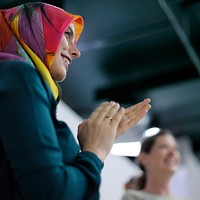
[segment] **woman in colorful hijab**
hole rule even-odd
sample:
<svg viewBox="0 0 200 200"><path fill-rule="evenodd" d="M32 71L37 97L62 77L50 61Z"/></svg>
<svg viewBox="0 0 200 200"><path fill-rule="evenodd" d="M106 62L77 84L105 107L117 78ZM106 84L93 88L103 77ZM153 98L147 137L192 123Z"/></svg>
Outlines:
<svg viewBox="0 0 200 200"><path fill-rule="evenodd" d="M71 14L61 9L51 5L37 2L39 3L29 3L8 9L0 10L0 106L1 113L0 116L0 199L11 200L62 200L66 199L75 200L94 200L99 199L100 176L104 161L110 150L115 139L137 123L147 112L150 108L149 99L143 101L126 109L120 107L119 103L111 102L102 103L78 128L78 136L79 146L76 142L68 126L63 122L56 119L56 107L60 97L60 90L57 82L65 79L67 71L72 60L79 57L80 53L76 46L78 40L83 28L83 20L81 16Z"/></svg>
<svg viewBox="0 0 200 200"><path fill-rule="evenodd" d="M1 26L0 33L1 38L0 51L0 60L17 59L26 61L37 68L38 70L47 82L55 98L58 98L59 94L58 89L49 73L50 66L51 66L57 50L60 41L64 33L69 25L73 22L75 30L75 34L74 43L76 43L82 31L83 27L83 21L82 17L70 14L62 10L50 5L38 3L30 4L31 3L5 10L0 11L0 22Z"/></svg>

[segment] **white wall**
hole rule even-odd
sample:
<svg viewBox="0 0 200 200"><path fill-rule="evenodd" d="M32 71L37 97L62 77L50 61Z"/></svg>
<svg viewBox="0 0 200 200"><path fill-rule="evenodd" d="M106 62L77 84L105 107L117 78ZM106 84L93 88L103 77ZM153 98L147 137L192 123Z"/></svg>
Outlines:
<svg viewBox="0 0 200 200"><path fill-rule="evenodd" d="M138 167L131 161L130 161L126 158L122 157L118 157L111 154L108 154L110 155L106 158L104 167L102 173L102 183L100 189L101 200L120 200L125 191L124 186L125 183L133 176L140 174L140 171Z"/></svg>

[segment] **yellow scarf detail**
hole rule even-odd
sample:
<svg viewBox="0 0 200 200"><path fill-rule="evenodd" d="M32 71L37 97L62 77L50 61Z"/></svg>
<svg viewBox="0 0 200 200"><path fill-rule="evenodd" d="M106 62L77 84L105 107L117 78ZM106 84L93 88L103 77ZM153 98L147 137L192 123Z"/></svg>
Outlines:
<svg viewBox="0 0 200 200"><path fill-rule="evenodd" d="M15 30L16 36L20 43L31 58L35 65L37 69L41 74L46 81L50 88L52 92L55 99L57 99L59 95L59 91L57 86L55 82L52 78L49 71L46 67L45 65L37 55L28 47L20 37L19 35L18 28L18 21L19 15L17 15L14 20L12 24L12 29Z"/></svg>

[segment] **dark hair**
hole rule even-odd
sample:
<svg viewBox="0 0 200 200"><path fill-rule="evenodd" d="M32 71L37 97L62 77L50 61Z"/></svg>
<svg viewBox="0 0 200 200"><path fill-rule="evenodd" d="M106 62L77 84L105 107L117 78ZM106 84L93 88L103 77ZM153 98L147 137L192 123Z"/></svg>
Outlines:
<svg viewBox="0 0 200 200"><path fill-rule="evenodd" d="M173 133L170 130L166 129L160 129L158 133L157 134L150 137L148 137L143 140L140 153L144 152L145 153L147 154L151 152L152 148L154 145L158 137L159 137L163 135L172 135L173 137ZM143 171L143 174L139 177L138 182L138 188L141 189L139 190L144 189L146 181L146 171L144 166L140 163L138 163L140 167Z"/></svg>

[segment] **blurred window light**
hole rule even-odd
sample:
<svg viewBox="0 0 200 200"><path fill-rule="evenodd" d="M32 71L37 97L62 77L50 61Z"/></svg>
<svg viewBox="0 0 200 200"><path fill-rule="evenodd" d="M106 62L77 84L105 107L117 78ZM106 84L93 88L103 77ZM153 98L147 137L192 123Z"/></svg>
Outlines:
<svg viewBox="0 0 200 200"><path fill-rule="evenodd" d="M138 140L137 142L133 142L119 143L115 143L112 148L111 151L112 154L118 156L124 156L137 157L139 155L141 147L141 144Z"/></svg>
<svg viewBox="0 0 200 200"><path fill-rule="evenodd" d="M123 156L136 157L140 154L141 146L141 141L128 142L124 142L114 143L112 148L111 150L111 154L118 156ZM157 127L153 127L148 129L143 132L143 138L150 137L159 133L160 129L160 128Z"/></svg>

